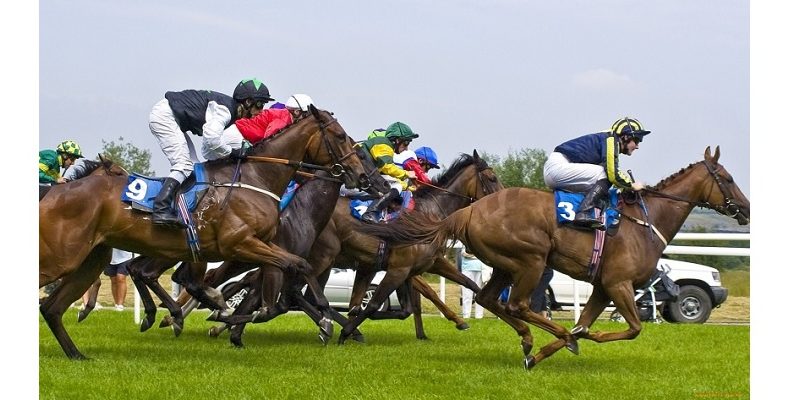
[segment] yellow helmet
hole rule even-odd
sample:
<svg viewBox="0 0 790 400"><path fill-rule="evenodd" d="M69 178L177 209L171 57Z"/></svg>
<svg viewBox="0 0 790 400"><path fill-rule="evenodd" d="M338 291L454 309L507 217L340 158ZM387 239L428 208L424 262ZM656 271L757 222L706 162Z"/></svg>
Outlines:
<svg viewBox="0 0 790 400"><path fill-rule="evenodd" d="M66 140L57 146L57 152L60 153L66 154L73 157L78 158L83 158L80 147L75 141L71 140Z"/></svg>
<svg viewBox="0 0 790 400"><path fill-rule="evenodd" d="M642 137L650 133L652 131L645 130L642 125L637 119L630 117L625 117L616 121L611 127L611 131L618 136L624 136L622 135Z"/></svg>

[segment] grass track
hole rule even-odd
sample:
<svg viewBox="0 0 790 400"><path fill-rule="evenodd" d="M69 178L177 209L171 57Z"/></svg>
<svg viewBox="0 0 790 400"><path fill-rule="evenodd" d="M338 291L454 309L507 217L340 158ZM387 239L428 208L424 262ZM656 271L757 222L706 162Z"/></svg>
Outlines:
<svg viewBox="0 0 790 400"><path fill-rule="evenodd" d="M290 313L265 324L249 326L244 336L245 349L232 348L225 333L217 339L205 335L211 323L204 321L205 313L196 313L187 318L183 334L176 339L170 329L153 328L144 334L133 324L131 312L99 311L77 325L75 308L69 310L63 320L79 349L93 360L75 363L67 359L39 315L39 395L41 399L185 399L208 398L235 399L439 399L443 398L508 399L512 398L629 399L749 398L749 326L646 324L637 340L599 344L581 340L579 357L563 349L528 373L523 368L519 341L512 329L501 321L491 318L469 321L472 329L461 332L441 317L424 317L428 341L415 340L412 321L367 321L361 327L368 344L351 343L337 346L338 325L332 343L324 348L317 339L317 330L309 319L298 313ZM593 328L603 330L623 330L626 325L612 322L598 322ZM533 330L537 350L552 338L544 332ZM559 321L568 328L572 321Z"/></svg>

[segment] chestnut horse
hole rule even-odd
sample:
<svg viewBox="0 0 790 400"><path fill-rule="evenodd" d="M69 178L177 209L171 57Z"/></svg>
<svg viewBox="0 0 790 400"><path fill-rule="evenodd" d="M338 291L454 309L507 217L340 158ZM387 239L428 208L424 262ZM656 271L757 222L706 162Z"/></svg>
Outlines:
<svg viewBox="0 0 790 400"><path fill-rule="evenodd" d="M151 224L149 215L134 211L119 199L127 184L126 177L90 176L69 184L66 190L53 189L39 204L39 287L64 276L62 283L40 307L42 315L67 356L72 359L84 359L63 326L62 315L71 303L82 295L110 260L112 247L154 257L176 260L191 260L193 255L186 241L183 230ZM272 243L279 216L278 201L273 193L282 194L300 162L260 162L249 159L240 162L222 160L206 163L208 188L195 213L201 259L205 261L235 260L244 262L273 265L280 268L306 272L312 269L303 258L290 254ZM353 142L330 113L311 106L308 115L253 147L252 155L271 161L273 157L284 157L289 160L302 160L325 167L343 178L347 186L368 188L369 175L354 151ZM321 308L329 308L324 296ZM382 193L384 188L374 188Z"/></svg>
<svg viewBox="0 0 790 400"><path fill-rule="evenodd" d="M718 162L720 153L718 147L712 156L708 146L702 159L641 192L641 202L622 205L619 232L606 241L598 276L587 276L594 236L590 232L557 225L553 193L526 188L510 188L486 197L468 207L458 211L438 223L416 218L402 218L388 230L372 226L364 230L396 243L411 244L427 241L439 245L446 244L448 238L460 240L476 256L494 269L492 277L477 296L476 301L511 325L521 337L525 368L530 369L564 346L578 355L577 337L599 342L635 339L641 331L641 325L634 299L634 291L648 280L668 242L675 236L694 207L706 207L736 219L740 225L748 224L750 204L725 167ZM571 331L529 310L530 297L546 265L579 280L591 282L595 288L575 326ZM590 327L611 300L629 325L623 332L590 332ZM532 356L533 338L523 320L553 334L557 339ZM504 308L498 301L500 291L512 282L514 287Z"/></svg>

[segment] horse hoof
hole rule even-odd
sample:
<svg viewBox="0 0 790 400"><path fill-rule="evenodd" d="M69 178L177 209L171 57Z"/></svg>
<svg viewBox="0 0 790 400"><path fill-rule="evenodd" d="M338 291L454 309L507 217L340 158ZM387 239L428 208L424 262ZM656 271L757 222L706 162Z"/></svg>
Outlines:
<svg viewBox="0 0 790 400"><path fill-rule="evenodd" d="M151 319L147 318L144 318L141 322L140 328L140 332L144 332L151 328L152 324L152 323Z"/></svg>
<svg viewBox="0 0 790 400"><path fill-rule="evenodd" d="M163 328L172 325L172 324L174 320L172 316L168 315L165 315L160 323L160 328Z"/></svg>
<svg viewBox="0 0 790 400"><path fill-rule="evenodd" d="M172 326L175 336L178 337L181 333L183 329L183 325L182 324L174 323Z"/></svg>
<svg viewBox="0 0 790 400"><path fill-rule="evenodd" d="M524 362L524 366L527 371L531 370L536 364L535 358L531 355L527 355L529 356L526 356Z"/></svg>
<svg viewBox="0 0 790 400"><path fill-rule="evenodd" d="M83 321L89 315L90 311L86 309L85 309L78 311L78 323Z"/></svg>
<svg viewBox="0 0 790 400"><path fill-rule="evenodd" d="M220 328L216 326L213 326L209 329L208 334L209 336L215 338L219 336L222 331L221 328Z"/></svg>
<svg viewBox="0 0 790 400"><path fill-rule="evenodd" d="M418 335L417 338L419 340L428 340L428 337L425 335Z"/></svg>
<svg viewBox="0 0 790 400"><path fill-rule="evenodd" d="M333 325L332 320L326 318L322 318L319 322L319 324L321 335L326 335L327 339L332 337L334 328Z"/></svg>
<svg viewBox="0 0 790 400"><path fill-rule="evenodd" d="M237 337L233 335L232 335L230 339L230 340L234 347L239 348L243 348L244 346L241 340L241 336Z"/></svg>
<svg viewBox="0 0 790 400"><path fill-rule="evenodd" d="M209 321L218 321L219 314L220 316L219 310L215 310L208 316L206 320Z"/></svg>
<svg viewBox="0 0 790 400"><path fill-rule="evenodd" d="M327 345L331 336L329 336L323 333L323 331L321 332L319 332L319 339L325 347Z"/></svg>
<svg viewBox="0 0 790 400"><path fill-rule="evenodd" d="M361 334L355 334L351 336L351 339L359 343L365 343L365 339L364 335L360 333Z"/></svg>
<svg viewBox="0 0 790 400"><path fill-rule="evenodd" d="M342 332L341 333L338 338L338 345L343 345L348 337L349 337L348 335Z"/></svg>
<svg viewBox="0 0 790 400"><path fill-rule="evenodd" d="M470 326L465 322L462 323L455 326L458 330L462 330L462 331L470 329Z"/></svg>
<svg viewBox="0 0 790 400"><path fill-rule="evenodd" d="M565 347L575 355L579 355L580 353L578 343L575 338L575 337L572 336L572 340L567 342L566 341Z"/></svg>
<svg viewBox="0 0 790 400"><path fill-rule="evenodd" d="M584 326L577 326L572 329L570 333L576 338L585 337L587 337L589 333L589 328Z"/></svg>
<svg viewBox="0 0 790 400"><path fill-rule="evenodd" d="M250 323L260 323L265 322L265 317L264 313L258 311L254 311L251 315Z"/></svg>

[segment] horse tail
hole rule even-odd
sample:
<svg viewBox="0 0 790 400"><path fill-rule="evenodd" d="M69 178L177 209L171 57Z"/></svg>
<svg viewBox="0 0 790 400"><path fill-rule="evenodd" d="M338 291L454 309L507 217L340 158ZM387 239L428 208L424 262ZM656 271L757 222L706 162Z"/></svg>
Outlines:
<svg viewBox="0 0 790 400"><path fill-rule="evenodd" d="M403 213L395 220L386 224L363 224L358 230L363 233L374 236L396 246L422 244L428 244L439 247L446 247L448 238L456 239L465 233L468 220L468 216L471 211L467 208L457 211L443 220L435 220L430 215L417 211Z"/></svg>

